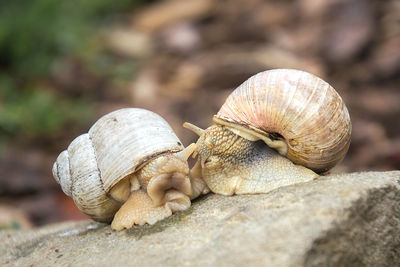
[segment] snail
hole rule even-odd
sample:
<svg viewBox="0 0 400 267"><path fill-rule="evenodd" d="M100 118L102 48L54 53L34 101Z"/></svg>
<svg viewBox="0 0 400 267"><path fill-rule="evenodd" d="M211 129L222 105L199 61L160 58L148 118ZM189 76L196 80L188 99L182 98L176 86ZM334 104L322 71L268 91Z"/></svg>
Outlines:
<svg viewBox="0 0 400 267"><path fill-rule="evenodd" d="M194 144L185 148L166 121L158 115L150 111L137 108L127 108L112 112L102 117L89 129L88 133L78 136L58 157L53 166L53 176L60 185L65 194L72 197L78 208L94 220L101 222L112 222L111 227L115 230L120 230L131 227L135 224L142 225L146 223L152 224L169 216L174 212L187 209L191 204L190 198L193 198L191 181L188 176L189 170L187 160L194 149Z"/></svg>
<svg viewBox="0 0 400 267"><path fill-rule="evenodd" d="M307 72L289 69L275 69L256 74L243 83L230 94L219 111L213 118L215 124L204 130L190 123L185 123L184 127L199 135L194 155L198 154L198 159L190 174L198 179L203 179L210 190L216 193L227 195L238 194L265 193L280 187L308 181L318 178L320 173L327 171L344 158L350 145L351 133L351 122L347 108L338 93L327 83L321 79Z"/></svg>

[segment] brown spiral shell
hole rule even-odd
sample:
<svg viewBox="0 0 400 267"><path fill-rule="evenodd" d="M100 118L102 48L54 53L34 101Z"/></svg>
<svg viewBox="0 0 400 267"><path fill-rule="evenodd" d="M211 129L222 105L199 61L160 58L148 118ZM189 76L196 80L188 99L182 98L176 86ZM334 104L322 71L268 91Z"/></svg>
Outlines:
<svg viewBox="0 0 400 267"><path fill-rule="evenodd" d="M337 92L327 83L321 79L307 72L290 69L276 69L259 73L251 77L232 92L215 117L217 123L221 121L230 126L239 125L273 140L281 139L288 145L283 154L295 163L300 164L317 172L322 172L328 170L338 163L346 154L350 144L351 134L351 123L348 111L343 101Z"/></svg>

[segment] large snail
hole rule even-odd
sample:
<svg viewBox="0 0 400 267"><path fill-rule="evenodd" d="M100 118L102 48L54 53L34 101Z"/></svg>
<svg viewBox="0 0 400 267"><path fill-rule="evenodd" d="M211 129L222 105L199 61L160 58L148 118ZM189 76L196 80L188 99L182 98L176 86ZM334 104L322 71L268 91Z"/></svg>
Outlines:
<svg viewBox="0 0 400 267"><path fill-rule="evenodd" d="M251 77L231 93L217 114L213 119L215 124L204 130L189 123L183 125L200 136L196 144L196 153L199 157L196 164L191 171L191 176L203 179L211 191L225 195L268 192L279 187L307 181L317 178L319 173L329 170L344 157L349 147L351 135L351 124L348 111L340 96L328 83L313 75L303 71L286 69L277 69L259 73Z"/></svg>
<svg viewBox="0 0 400 267"><path fill-rule="evenodd" d="M170 216L173 212L187 209L191 205L190 198L202 192L192 193L191 182L188 176L189 168L186 160L193 152L194 146L190 146L185 149L178 138L165 120L155 113L143 109L133 108L128 108L115 111L104 116L95 123L86 134L81 135L71 142L68 148L59 155L53 167L53 173L54 177L68 196L72 197L80 210L96 221L105 222L112 222L111 227L116 230L120 230L131 227L135 224L154 223L166 217Z"/></svg>

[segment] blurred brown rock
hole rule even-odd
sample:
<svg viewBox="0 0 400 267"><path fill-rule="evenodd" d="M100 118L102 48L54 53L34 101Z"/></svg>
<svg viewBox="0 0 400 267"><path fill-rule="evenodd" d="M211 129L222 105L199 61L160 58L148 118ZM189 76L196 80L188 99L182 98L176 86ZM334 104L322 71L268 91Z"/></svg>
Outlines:
<svg viewBox="0 0 400 267"><path fill-rule="evenodd" d="M377 46L371 56L371 60L369 64L369 67L374 75L380 78L386 77L398 74L400 73L400 35L396 38L392 38L384 41ZM399 23L399 29L400 27L400 21Z"/></svg>
<svg viewBox="0 0 400 267"><path fill-rule="evenodd" d="M129 30L124 28L122 29L118 28L113 30L109 33L108 39L108 43L112 50L114 50L116 53L131 57L145 57L149 55L153 50L152 45L153 47L152 41L150 35L143 32L133 30Z"/></svg>
<svg viewBox="0 0 400 267"><path fill-rule="evenodd" d="M328 61L336 64L339 63L345 63L359 55L366 46L371 40L372 35L374 32L374 16L371 2L367 0L350 0L346 1L341 0L331 1L333 3L326 8L323 20L323 33L321 41L321 53Z"/></svg>
<svg viewBox="0 0 400 267"><path fill-rule="evenodd" d="M55 183L50 176L52 164L48 160L45 153L37 150L24 150L7 148L5 156L0 158L0 196L7 196L26 195L26 194L42 192L48 190L55 185Z"/></svg>
<svg viewBox="0 0 400 267"><path fill-rule="evenodd" d="M169 51L179 53L189 53L196 49L200 47L202 42L199 30L196 26L190 23L180 23L167 28L160 32L159 37L159 41L166 51Z"/></svg>
<svg viewBox="0 0 400 267"><path fill-rule="evenodd" d="M32 224L26 215L22 210L9 206L4 205L0 205L0 230L9 229L28 229L32 227Z"/></svg>
<svg viewBox="0 0 400 267"><path fill-rule="evenodd" d="M161 1L150 6L142 10L133 17L133 27L145 32L154 32L159 30L167 26L175 23L200 17L205 15L209 12L213 5L212 6L213 0L169 0L167 1Z"/></svg>
<svg viewBox="0 0 400 267"><path fill-rule="evenodd" d="M352 100L352 104L360 109L363 109L367 111L371 117L375 117L377 115L387 114L391 114L400 112L400 95L393 90L382 88L375 88L371 89L364 89L362 94L357 94L357 96L354 96Z"/></svg>

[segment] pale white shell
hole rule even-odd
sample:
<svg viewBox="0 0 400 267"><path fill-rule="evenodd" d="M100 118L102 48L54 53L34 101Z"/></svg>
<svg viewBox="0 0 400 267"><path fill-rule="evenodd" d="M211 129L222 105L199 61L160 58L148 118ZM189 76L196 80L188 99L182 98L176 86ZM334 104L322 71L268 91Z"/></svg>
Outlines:
<svg viewBox="0 0 400 267"><path fill-rule="evenodd" d="M111 198L107 194L115 184L136 171L143 163L156 156L164 153L181 151L184 147L167 122L160 116L150 111L137 108L127 108L112 112L102 117L89 129L88 133L78 137L70 144L68 148L59 155L53 166L53 176L60 185L65 194L72 197L80 210L96 220L101 221L109 221L122 204Z"/></svg>
<svg viewBox="0 0 400 267"><path fill-rule="evenodd" d="M258 73L250 78L232 92L216 116L216 121L248 129L264 136L272 140L282 140L286 143L285 148L279 151L294 162L319 172L325 171L331 168L344 157L349 147L351 136L351 123L348 111L340 96L330 85L321 79L307 72L289 69L276 69Z"/></svg>

